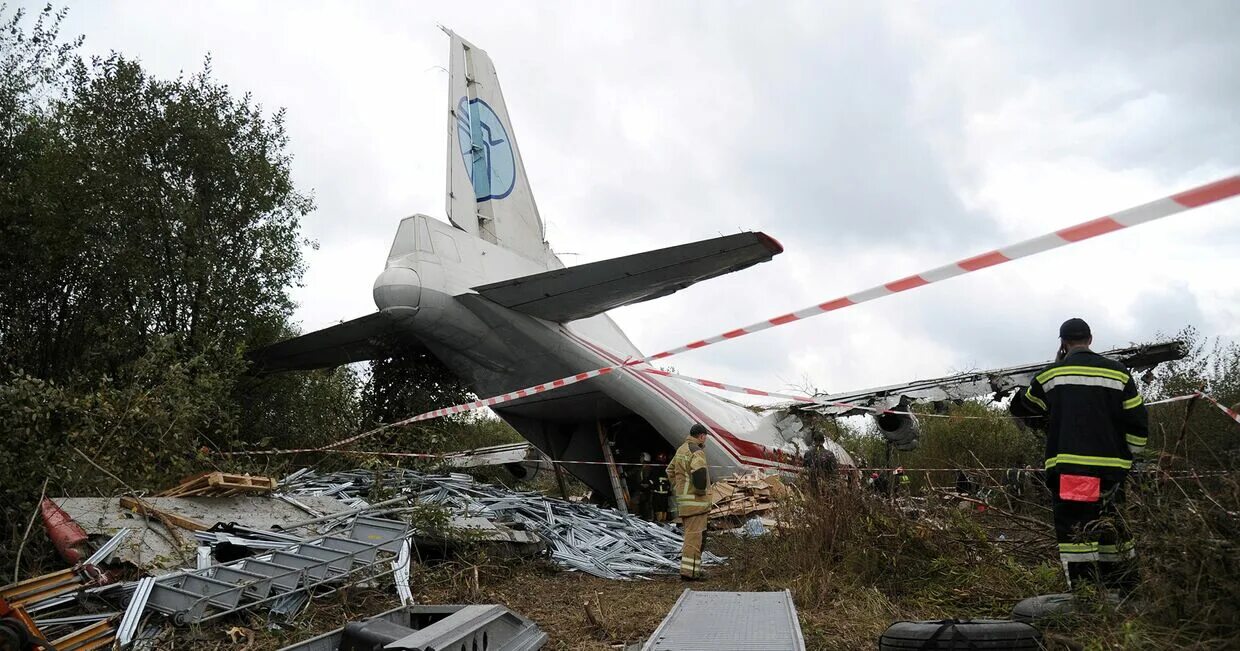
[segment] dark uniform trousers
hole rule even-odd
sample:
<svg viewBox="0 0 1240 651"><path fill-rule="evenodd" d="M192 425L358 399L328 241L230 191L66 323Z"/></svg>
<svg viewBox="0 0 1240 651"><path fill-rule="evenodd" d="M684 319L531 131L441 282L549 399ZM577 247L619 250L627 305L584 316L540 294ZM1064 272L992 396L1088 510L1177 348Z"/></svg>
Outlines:
<svg viewBox="0 0 1240 651"><path fill-rule="evenodd" d="M1098 499L1091 501L1068 500L1061 497L1059 472L1049 472L1046 479L1052 496L1053 518L1060 556L1072 590L1076 590L1088 583L1099 584L1104 590L1115 591L1126 596L1137 587L1138 575L1133 538L1120 511L1124 498L1124 479L1100 479Z"/></svg>

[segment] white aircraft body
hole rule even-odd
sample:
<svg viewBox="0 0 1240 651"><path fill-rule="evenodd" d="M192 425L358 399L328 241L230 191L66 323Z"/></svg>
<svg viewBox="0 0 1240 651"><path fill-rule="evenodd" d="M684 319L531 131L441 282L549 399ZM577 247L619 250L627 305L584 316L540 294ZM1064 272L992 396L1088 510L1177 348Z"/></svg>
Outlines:
<svg viewBox="0 0 1240 651"><path fill-rule="evenodd" d="M447 204L449 224L420 214L402 219L386 263L372 290L379 312L270 346L253 354L259 372L320 368L392 356L398 350L420 349L429 352L484 398L644 356L605 312L619 306L664 296L696 282L772 259L783 247L763 233L743 233L567 268L546 243L543 225L527 178L494 68L487 54L450 31ZM602 495L620 495L623 491L606 465L614 446L616 462L635 462L642 454L670 454L696 422L711 430L706 454L717 475L750 469L793 470L791 455L805 448L799 422L785 414L760 415L680 380L646 374L642 363L564 388L493 407L496 413L551 459L566 462L565 467ZM832 441L827 443L842 461L850 463L847 453Z"/></svg>

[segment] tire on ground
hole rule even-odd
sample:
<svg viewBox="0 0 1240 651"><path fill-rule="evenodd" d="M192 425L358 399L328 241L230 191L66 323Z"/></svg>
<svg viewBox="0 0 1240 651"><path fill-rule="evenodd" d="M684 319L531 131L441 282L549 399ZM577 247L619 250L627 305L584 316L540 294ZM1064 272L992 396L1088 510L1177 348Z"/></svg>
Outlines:
<svg viewBox="0 0 1240 651"><path fill-rule="evenodd" d="M1030 623L1036 623L1047 619L1067 617L1075 613L1075 600L1073 594L1049 594L1027 598L1018 603L1013 609L1011 617L1016 621Z"/></svg>
<svg viewBox="0 0 1240 651"><path fill-rule="evenodd" d="M880 637L878 647L880 651L906 651L911 650L932 651L959 650L963 651L1006 650L1034 651L1044 648L1041 641L1041 634L1029 624L1003 620L977 619L973 620L943 620L903 621L892 624Z"/></svg>

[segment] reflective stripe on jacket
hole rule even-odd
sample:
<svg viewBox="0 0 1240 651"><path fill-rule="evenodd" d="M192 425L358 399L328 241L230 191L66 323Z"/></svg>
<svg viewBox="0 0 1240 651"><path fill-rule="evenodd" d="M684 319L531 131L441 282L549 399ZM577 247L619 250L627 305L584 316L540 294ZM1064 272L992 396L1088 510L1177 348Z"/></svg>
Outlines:
<svg viewBox="0 0 1240 651"><path fill-rule="evenodd" d="M678 509L681 516L689 516L708 512L711 506L707 493L710 483L706 459L703 448L690 441L686 441L677 451L667 469L667 474L677 501ZM693 475L699 471L706 474L705 486L701 488L694 486Z"/></svg>
<svg viewBox="0 0 1240 651"><path fill-rule="evenodd" d="M1148 418L1143 401L1129 372L1122 364L1087 350L1078 350L1040 372L1026 389L1020 391L1016 396L1031 412L1048 414L1045 467L1049 471L1114 478L1122 477L1131 467L1134 456L1143 450L1148 437Z"/></svg>

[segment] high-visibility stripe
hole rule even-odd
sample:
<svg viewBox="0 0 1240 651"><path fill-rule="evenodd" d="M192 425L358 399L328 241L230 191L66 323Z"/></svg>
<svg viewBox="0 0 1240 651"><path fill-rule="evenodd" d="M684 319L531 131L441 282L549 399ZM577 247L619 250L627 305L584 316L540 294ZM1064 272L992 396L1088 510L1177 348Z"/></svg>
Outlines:
<svg viewBox="0 0 1240 651"><path fill-rule="evenodd" d="M1064 385L1077 386L1087 386L1108 388L1122 392L1125 387L1125 383L1110 377L1087 376L1081 375L1058 375L1042 383L1043 390L1048 392L1058 386Z"/></svg>
<svg viewBox="0 0 1240 651"><path fill-rule="evenodd" d="M1125 437L1127 443L1134 446L1143 446L1147 445L1148 441L1148 437L1141 437L1131 434L1126 434Z"/></svg>
<svg viewBox="0 0 1240 651"><path fill-rule="evenodd" d="M1048 410L1047 404L1042 400L1038 398L1031 393L1031 387L1027 387L1025 392L1025 396L1032 402L1040 407L1044 411Z"/></svg>
<svg viewBox="0 0 1240 651"><path fill-rule="evenodd" d="M1132 409L1144 403L1142 396L1138 395L1123 402L1123 409L1127 410Z"/></svg>
<svg viewBox="0 0 1240 651"><path fill-rule="evenodd" d="M1086 553L1099 551L1099 543L1095 542L1084 542L1080 543L1059 543L1058 548L1061 553Z"/></svg>
<svg viewBox="0 0 1240 651"><path fill-rule="evenodd" d="M1135 545L1131 540L1117 545L1099 545L1098 560L1102 562L1117 562L1131 559L1136 557Z"/></svg>
<svg viewBox="0 0 1240 651"><path fill-rule="evenodd" d="M1115 545L1101 544L1098 545L1098 551L1108 553L1117 553L1131 550L1135 548L1135 541L1126 541Z"/></svg>
<svg viewBox="0 0 1240 651"><path fill-rule="evenodd" d="M1080 375L1111 378L1119 381L1125 383L1130 379L1128 374L1117 370L1099 367L1081 366L1063 366L1050 369L1038 375L1036 378L1039 383L1045 383L1047 380L1060 375Z"/></svg>
<svg viewBox="0 0 1240 651"><path fill-rule="evenodd" d="M1130 469L1132 464L1132 460L1112 457L1102 457L1067 454L1059 454L1054 457L1048 458L1045 462L1044 468L1049 469L1061 463L1089 466L1106 467L1125 469Z"/></svg>

